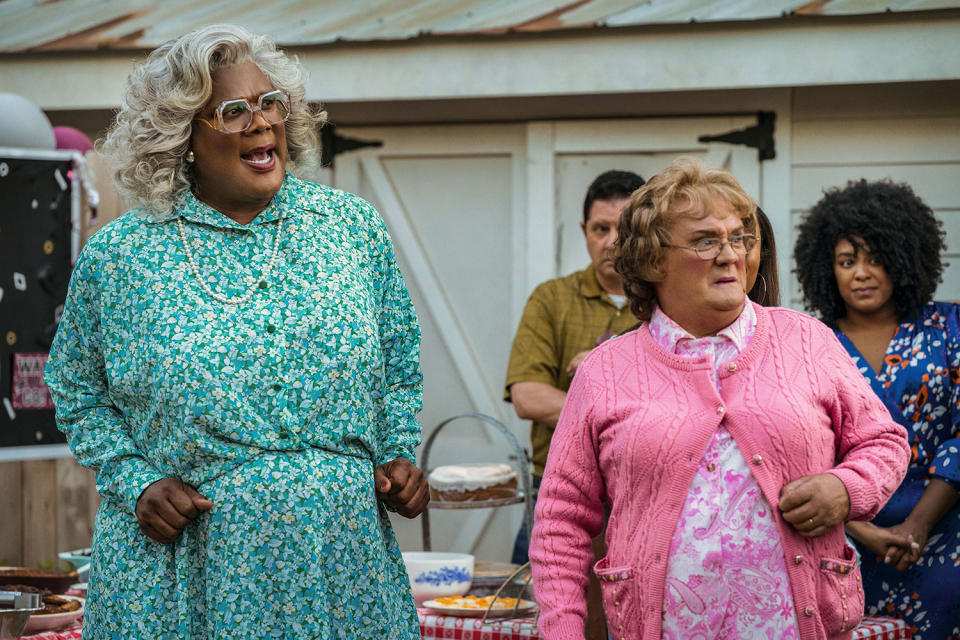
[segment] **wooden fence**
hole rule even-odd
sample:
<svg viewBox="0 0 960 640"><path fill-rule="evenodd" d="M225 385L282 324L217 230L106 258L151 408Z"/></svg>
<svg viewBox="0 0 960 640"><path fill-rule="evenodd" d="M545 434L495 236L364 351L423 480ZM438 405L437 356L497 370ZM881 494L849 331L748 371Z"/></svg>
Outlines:
<svg viewBox="0 0 960 640"><path fill-rule="evenodd" d="M58 552L91 546L96 511L100 500L95 490L94 473L80 466L71 458L56 459L0 463L0 565L52 568L70 568L57 557Z"/></svg>

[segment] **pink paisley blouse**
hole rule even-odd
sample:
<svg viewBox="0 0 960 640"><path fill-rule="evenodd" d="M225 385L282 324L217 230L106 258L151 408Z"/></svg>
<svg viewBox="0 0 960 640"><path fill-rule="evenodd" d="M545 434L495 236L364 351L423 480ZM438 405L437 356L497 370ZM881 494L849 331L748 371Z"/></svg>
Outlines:
<svg viewBox="0 0 960 640"><path fill-rule="evenodd" d="M737 444L725 428L720 426L707 446L691 485L671 542L664 593L662 637L667 640L694 638L714 639L757 638L795 639L799 637L791 589L775 519ZM670 318L657 306L648 325L652 336L665 350L687 357L712 357L711 379L719 392L721 384L716 370L744 350L755 332L757 317L752 305L745 303L743 311L734 322L714 336L695 338Z"/></svg>

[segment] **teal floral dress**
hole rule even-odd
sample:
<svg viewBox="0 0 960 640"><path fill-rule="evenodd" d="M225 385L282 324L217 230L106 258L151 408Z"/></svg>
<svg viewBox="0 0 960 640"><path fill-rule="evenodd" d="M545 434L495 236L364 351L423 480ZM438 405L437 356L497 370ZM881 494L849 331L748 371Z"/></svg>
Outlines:
<svg viewBox="0 0 960 640"><path fill-rule="evenodd" d="M88 242L76 265L46 373L61 428L79 462L96 470L102 501L96 521L83 639L403 639L420 637L415 608L395 537L373 487L374 467L400 456L413 460L420 430L416 415L421 406L420 330L383 221L371 206L355 196L288 176L269 207L244 227L185 193L172 216L160 220L136 209L107 226ZM214 502L214 507L191 523L173 544L159 544L140 533L133 509L146 486L165 477L181 478ZM219 295L238 298L253 287L253 295L243 304L223 304L204 292L190 266L183 237L190 243L199 276ZM271 274L263 275L277 241L277 257Z"/></svg>

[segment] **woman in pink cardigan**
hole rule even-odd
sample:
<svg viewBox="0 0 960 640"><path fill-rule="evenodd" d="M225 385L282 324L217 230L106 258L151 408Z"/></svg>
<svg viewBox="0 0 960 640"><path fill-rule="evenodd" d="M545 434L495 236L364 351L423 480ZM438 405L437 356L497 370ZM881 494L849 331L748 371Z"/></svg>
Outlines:
<svg viewBox="0 0 960 640"><path fill-rule="evenodd" d="M604 606L611 635L616 639L761 638L817 640L849 637L862 616L864 603L856 556L845 540L843 523L873 518L901 482L910 457L906 434L867 386L830 329L813 318L788 309L759 307L745 298L745 256L756 242L756 206L728 172L701 168L694 159L679 159L636 192L621 217L615 260L634 313L645 321L639 328L596 348L578 369L554 435L537 505L531 552L535 590L541 609L540 629L546 640L583 639L587 578L592 560L590 540L602 530L605 505L610 511L606 532L607 556L592 568L603 584Z"/></svg>

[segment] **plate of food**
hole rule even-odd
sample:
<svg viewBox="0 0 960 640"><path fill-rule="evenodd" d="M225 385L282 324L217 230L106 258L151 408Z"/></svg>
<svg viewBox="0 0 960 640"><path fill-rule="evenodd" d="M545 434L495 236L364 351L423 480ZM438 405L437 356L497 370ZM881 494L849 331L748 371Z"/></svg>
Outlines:
<svg viewBox="0 0 960 640"><path fill-rule="evenodd" d="M77 620L83 615L84 605L84 599L79 597L63 595L47 595L42 598L44 609L33 613L28 620L23 630L24 636L64 628Z"/></svg>
<svg viewBox="0 0 960 640"><path fill-rule="evenodd" d="M424 602L421 606L437 614L442 615L465 617L507 618L528 616L536 611L537 607L536 603L529 600L514 598L500 598L494 599L494 596L488 596L480 597L472 595L456 596L438 598Z"/></svg>

